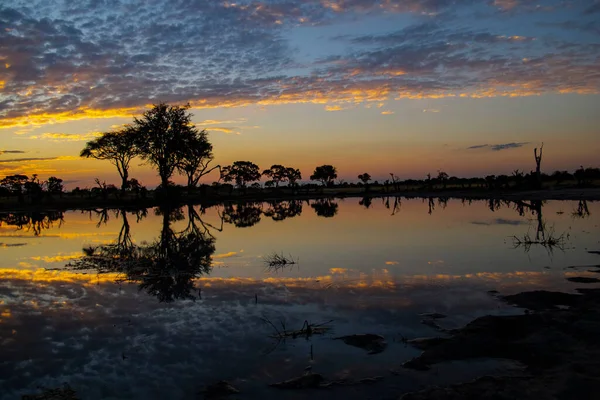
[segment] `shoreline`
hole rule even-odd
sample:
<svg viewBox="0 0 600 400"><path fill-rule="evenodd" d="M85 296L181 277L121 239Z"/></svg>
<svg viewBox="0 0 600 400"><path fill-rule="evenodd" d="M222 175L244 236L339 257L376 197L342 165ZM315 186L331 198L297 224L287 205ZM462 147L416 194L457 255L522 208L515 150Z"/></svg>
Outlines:
<svg viewBox="0 0 600 400"><path fill-rule="evenodd" d="M600 188L565 188L563 189L550 189L519 191L499 191L495 192L476 190L446 190L378 192L351 192L327 189L321 192L293 194L284 192L276 193L252 193L246 194L198 196L200 195L183 196L175 201L167 203L162 202L154 197L121 199L117 198L102 199L98 198L75 198L68 194L60 199L51 199L35 204L8 204L0 200L0 213L60 211L100 209L139 209L163 206L178 207L190 204L212 206L225 203L291 201L303 201L325 199L367 198L375 199L380 198L434 198L476 200L528 201L562 200L567 201L600 201Z"/></svg>

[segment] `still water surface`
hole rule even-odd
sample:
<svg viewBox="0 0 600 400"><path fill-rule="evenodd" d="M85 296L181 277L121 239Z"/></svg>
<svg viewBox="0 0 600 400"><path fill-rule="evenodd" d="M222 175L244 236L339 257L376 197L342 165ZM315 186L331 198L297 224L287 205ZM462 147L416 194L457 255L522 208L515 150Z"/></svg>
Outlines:
<svg viewBox="0 0 600 400"><path fill-rule="evenodd" d="M285 393L287 398L328 398L333 394L353 398L391 398L433 383L449 383L506 370L507 363L488 360L443 364L426 373L403 370L401 364L419 353L402 343L402 338L441 335L434 327L423 323L420 313L437 312L449 316L438 321L443 328L457 328L482 315L522 313L498 300L490 291L508 294L535 289L572 291L581 286L566 279L575 276L599 276L587 270L600 263L600 255L588 252L600 250L599 204L574 202L518 203L390 198L366 200L353 199L249 204L201 208L197 206L173 210L150 209L140 212L113 210L0 216L0 399L14 399L39 387L56 387L67 381L82 398L195 398L205 385L225 379L241 390L240 398L279 398L283 393L266 385L303 374L306 366L332 380L383 376L381 383ZM374 354L332 338L368 332L384 336L388 345L382 353ZM314 324L329 322L326 334L279 341L268 319L279 331L300 329L305 321ZM515 246L513 236L521 237L563 236L562 248ZM299 263L275 270L266 267L265 258L275 252Z"/></svg>

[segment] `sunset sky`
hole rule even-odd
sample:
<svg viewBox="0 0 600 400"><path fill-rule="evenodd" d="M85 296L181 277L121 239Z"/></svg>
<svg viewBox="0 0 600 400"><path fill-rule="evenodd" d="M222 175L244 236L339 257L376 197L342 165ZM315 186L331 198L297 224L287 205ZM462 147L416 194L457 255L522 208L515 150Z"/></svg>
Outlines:
<svg viewBox="0 0 600 400"><path fill-rule="evenodd" d="M16 173L62 176L70 187L92 185L95 177L118 184L118 173L108 162L79 159L78 154L88 140L103 132L120 127L155 103L191 104L196 125L209 131L217 163L225 165L237 160L252 160L263 169L277 163L300 168L306 180L316 165L328 163L337 166L339 178L354 182L359 173L368 172L376 179L387 179L390 171L403 178L421 178L440 169L457 176L476 176L534 169L533 148L544 142L543 171L574 170L580 165L598 167L600 148L600 0L397 0L266 0L260 1L166 0L4 1L0 5L0 176ZM150 187L159 183L155 172L135 161L130 174Z"/></svg>

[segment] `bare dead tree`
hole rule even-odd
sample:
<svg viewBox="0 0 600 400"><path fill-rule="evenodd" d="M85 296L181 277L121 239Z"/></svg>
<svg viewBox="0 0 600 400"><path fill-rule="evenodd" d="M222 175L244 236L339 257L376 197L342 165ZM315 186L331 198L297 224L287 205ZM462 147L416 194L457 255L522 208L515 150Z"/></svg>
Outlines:
<svg viewBox="0 0 600 400"><path fill-rule="evenodd" d="M537 189L540 189L542 185L541 184L541 166L543 147L543 142L540 148L539 154L538 156L537 148L534 149L534 154L536 165L536 183Z"/></svg>

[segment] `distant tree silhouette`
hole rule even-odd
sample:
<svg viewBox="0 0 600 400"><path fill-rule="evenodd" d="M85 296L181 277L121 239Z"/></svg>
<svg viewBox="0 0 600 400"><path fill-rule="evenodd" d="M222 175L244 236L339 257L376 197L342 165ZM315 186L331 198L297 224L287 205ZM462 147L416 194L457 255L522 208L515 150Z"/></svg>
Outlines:
<svg viewBox="0 0 600 400"><path fill-rule="evenodd" d="M136 157L139 153L138 149L135 144L136 138L136 132L130 125L117 131L107 132L98 138L88 142L84 148L80 153L80 157L93 158L100 160L106 160L115 165L122 180L121 190L125 191L127 187L129 176L129 165L132 159Z"/></svg>
<svg viewBox="0 0 600 400"><path fill-rule="evenodd" d="M358 175L358 179L365 185L365 192L367 192L369 188L369 181L371 180L371 176L367 173L363 173L363 174Z"/></svg>
<svg viewBox="0 0 600 400"><path fill-rule="evenodd" d="M177 166L178 171L187 177L187 182L188 192L197 186L200 179L215 169L220 167L219 165L209 168L210 163L215 159L212 152L213 146L208 140L208 136L206 130L199 131L193 130L187 139L187 143L182 150L182 153Z"/></svg>
<svg viewBox="0 0 600 400"><path fill-rule="evenodd" d="M542 185L541 174L541 166L543 147L543 142L540 148L539 154L538 156L537 150L539 149L535 148L534 150L534 154L536 165L536 189L540 189Z"/></svg>
<svg viewBox="0 0 600 400"><path fill-rule="evenodd" d="M443 185L443 189L446 189L447 182L449 178L449 176L446 172L439 170L438 173L437 180Z"/></svg>
<svg viewBox="0 0 600 400"><path fill-rule="evenodd" d="M323 186L332 186L333 182L337 177L337 171L335 167L331 165L323 165L315 168L314 172L310 177L310 179L316 181L320 181Z"/></svg>
<svg viewBox="0 0 600 400"><path fill-rule="evenodd" d="M279 187L279 183L287 181L287 168L282 165L276 164L267 169L263 171L261 174L271 179L275 185L275 187Z"/></svg>
<svg viewBox="0 0 600 400"><path fill-rule="evenodd" d="M181 106L171 106L165 103L160 103L144 113L142 117L134 119L133 129L136 133L136 145L139 150L140 157L157 168L163 190L168 191L170 178L178 167L182 167L183 160L195 150L190 150L190 146L201 144L195 141L202 136L191 120L192 114L188 113L189 105ZM196 151L206 151L206 148L196 148Z"/></svg>
<svg viewBox="0 0 600 400"><path fill-rule="evenodd" d="M221 169L221 178L225 182L235 182L237 186L245 191L248 183L255 181L260 180L261 174L257 165L249 161L235 161L232 165L226 166Z"/></svg>
<svg viewBox="0 0 600 400"><path fill-rule="evenodd" d="M29 180L28 176L19 174L7 176L0 181L0 186L4 187L10 191L10 193L17 196L20 203L24 202L24 186Z"/></svg>
<svg viewBox="0 0 600 400"><path fill-rule="evenodd" d="M38 175L34 174L29 181L25 182L24 186L25 192L31 203L37 203L41 201L43 196L43 189L42 182L38 179Z"/></svg>
<svg viewBox="0 0 600 400"><path fill-rule="evenodd" d="M285 172L286 180L288 181L288 185L292 188L292 192L294 193L298 185L297 182L302 179L301 171L299 169L295 169L291 167L287 167Z"/></svg>
<svg viewBox="0 0 600 400"><path fill-rule="evenodd" d="M59 195L61 198L64 191L64 189L63 180L59 178L52 176L53 177L49 177L46 183L48 192L52 195Z"/></svg>

